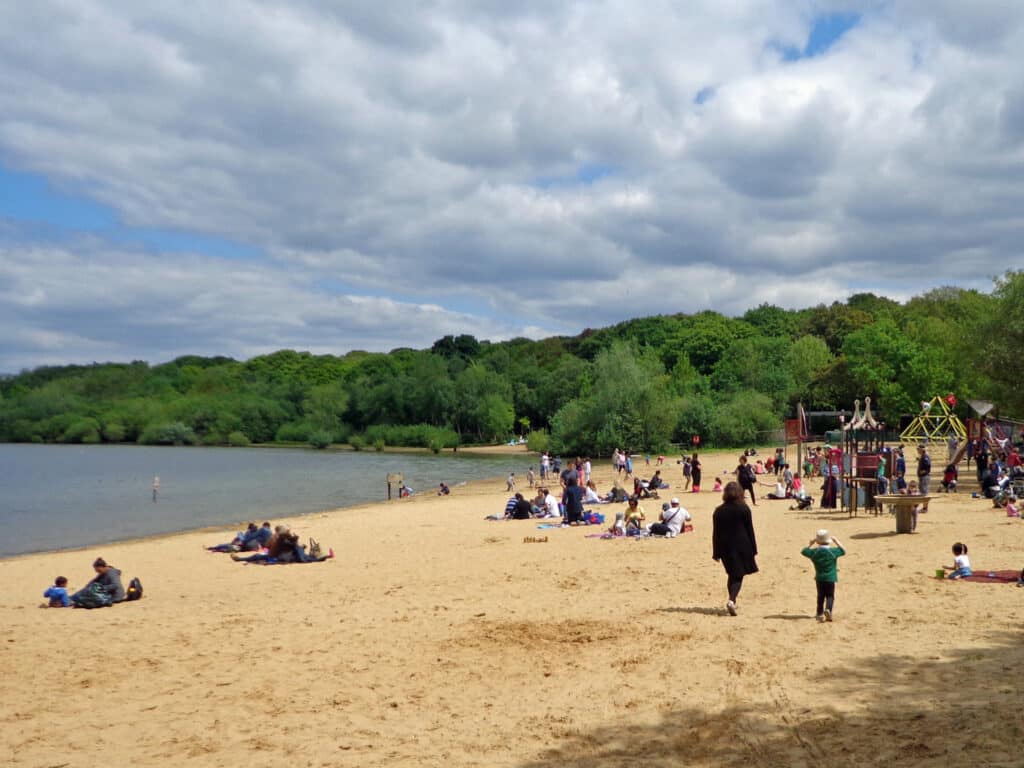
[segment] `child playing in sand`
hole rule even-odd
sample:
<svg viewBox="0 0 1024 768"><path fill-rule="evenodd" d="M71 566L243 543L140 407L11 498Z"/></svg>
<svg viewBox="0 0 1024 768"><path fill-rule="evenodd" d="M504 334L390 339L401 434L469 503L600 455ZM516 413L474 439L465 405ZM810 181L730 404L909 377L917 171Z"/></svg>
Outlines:
<svg viewBox="0 0 1024 768"><path fill-rule="evenodd" d="M527 479L529 487L531 488L535 487L535 474L531 466L527 471Z"/></svg>
<svg viewBox="0 0 1024 768"><path fill-rule="evenodd" d="M722 485L720 477L716 477L714 482L713 491L716 492L722 492Z"/></svg>
<svg viewBox="0 0 1024 768"><path fill-rule="evenodd" d="M954 555L954 564L951 566L943 565L943 569L951 571L946 578L951 579L957 579L972 575L967 546L961 542L957 542L952 547L952 552Z"/></svg>
<svg viewBox="0 0 1024 768"><path fill-rule="evenodd" d="M515 476L514 472L511 472L508 477L506 483L507 486L506 489L507 492L511 492L515 490L516 485Z"/></svg>
<svg viewBox="0 0 1024 768"><path fill-rule="evenodd" d="M54 580L54 585L50 587L45 591L43 596L49 600L48 607L71 607L71 602L67 590L67 580L64 576L59 576Z"/></svg>
<svg viewBox="0 0 1024 768"><path fill-rule="evenodd" d="M624 512L620 511L616 513L615 521L612 526L608 529L608 533L614 536L625 536L625 516Z"/></svg>
<svg viewBox="0 0 1024 768"><path fill-rule="evenodd" d="M944 492L949 493L955 493L957 488L958 480L958 470L955 464L950 463L945 468L941 485Z"/></svg>
<svg viewBox="0 0 1024 768"><path fill-rule="evenodd" d="M839 541L831 536L827 530L821 529L801 552L803 556L808 557L814 563L817 592L816 617L819 622L831 622L833 618L835 587L837 579L837 559L846 553Z"/></svg>
<svg viewBox="0 0 1024 768"><path fill-rule="evenodd" d="M636 497L631 497L628 501L628 505L624 513L627 530L628 529L642 530L645 519L644 511Z"/></svg>

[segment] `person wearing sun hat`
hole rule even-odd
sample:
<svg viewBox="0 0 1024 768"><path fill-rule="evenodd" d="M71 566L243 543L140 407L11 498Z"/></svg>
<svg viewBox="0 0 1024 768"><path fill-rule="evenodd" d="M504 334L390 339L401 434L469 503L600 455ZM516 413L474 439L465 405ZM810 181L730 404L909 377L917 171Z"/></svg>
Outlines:
<svg viewBox="0 0 1024 768"><path fill-rule="evenodd" d="M833 620L835 589L837 578L837 560L846 553L840 542L829 534L827 530L821 528L800 553L814 563L817 592L816 617L819 622Z"/></svg>

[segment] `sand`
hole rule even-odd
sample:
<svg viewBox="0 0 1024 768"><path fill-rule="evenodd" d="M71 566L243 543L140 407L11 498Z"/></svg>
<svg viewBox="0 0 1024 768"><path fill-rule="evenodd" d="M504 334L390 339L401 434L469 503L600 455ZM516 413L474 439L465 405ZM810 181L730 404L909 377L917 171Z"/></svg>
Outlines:
<svg viewBox="0 0 1024 768"><path fill-rule="evenodd" d="M0 764L14 766L520 766L844 766L1021 765L1024 731L1021 677L1024 590L1011 585L957 583L932 579L956 540L966 541L977 570L1024 567L1024 525L966 494L935 499L915 535L896 535L893 517L787 510L787 503L763 501L754 511L762 572L747 579L736 618L724 615L725 575L711 559L711 516L717 494L680 494L694 518L695 532L670 540L593 540L587 527L539 531L534 521L488 522L481 518L505 506L504 479L457 488L450 498L420 497L293 519L294 528L336 548L337 559L321 564L266 567L240 565L201 548L229 537L207 532L0 561L0 680ZM96 555L144 580L144 600L97 611L40 609L42 591L61 573L76 587L89 578ZM839 536L850 552L841 562L834 624L815 623L811 565L798 552L822 526ZM706 480L736 464L732 453L705 456ZM603 462L594 471L603 490L612 470ZM682 476L674 462L663 473L675 484ZM650 519L660 505L644 502Z"/></svg>

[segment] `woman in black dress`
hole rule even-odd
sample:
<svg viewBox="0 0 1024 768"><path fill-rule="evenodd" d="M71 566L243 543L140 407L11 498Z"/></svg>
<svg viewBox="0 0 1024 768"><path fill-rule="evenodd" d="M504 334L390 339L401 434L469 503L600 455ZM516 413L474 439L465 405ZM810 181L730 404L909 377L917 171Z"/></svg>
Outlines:
<svg viewBox="0 0 1024 768"><path fill-rule="evenodd" d="M692 492L699 492L701 480L702 467L697 453L693 453L691 461Z"/></svg>
<svg viewBox="0 0 1024 768"><path fill-rule="evenodd" d="M725 486L723 494L723 504L717 507L713 514L713 559L722 563L728 575L728 600L726 607L730 615L736 616L737 611L736 602L741 588L744 576L758 571L755 559L757 549L750 508L743 501L744 493L738 482L732 481Z"/></svg>

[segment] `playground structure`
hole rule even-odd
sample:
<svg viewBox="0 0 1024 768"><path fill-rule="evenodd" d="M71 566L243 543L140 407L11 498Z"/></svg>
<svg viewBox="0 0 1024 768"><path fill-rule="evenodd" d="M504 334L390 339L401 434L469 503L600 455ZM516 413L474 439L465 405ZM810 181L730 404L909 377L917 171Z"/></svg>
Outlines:
<svg viewBox="0 0 1024 768"><path fill-rule="evenodd" d="M851 516L855 515L861 502L866 509L879 509L875 499L879 491L878 487L880 474L888 479L892 478L893 470L892 452L885 444L885 424L874 419L871 409L871 398L866 396L862 413L860 400L854 400L854 412L850 421L842 425L841 477L842 481L841 508Z"/></svg>
<svg viewBox="0 0 1024 768"><path fill-rule="evenodd" d="M968 437L968 430L953 410L957 402L955 396L950 394L945 397L934 396L931 401L922 402L922 410L899 436L903 443L919 446L931 443L944 444L954 435L961 446L965 448Z"/></svg>
<svg viewBox="0 0 1024 768"><path fill-rule="evenodd" d="M797 446L796 451L796 459L795 466L799 466L803 458L803 443L808 439L809 433L807 416L801 401L797 406L797 418L793 419L786 419L784 423L785 449L788 452L789 445L794 444Z"/></svg>
<svg viewBox="0 0 1024 768"><path fill-rule="evenodd" d="M991 413L995 407L993 403L979 400L967 400L971 407L978 415L979 419L967 419L967 437L969 441L983 440L987 442L991 451L996 452L1003 450L1009 445L1018 442L1024 434L1024 422L1003 418L992 417Z"/></svg>

